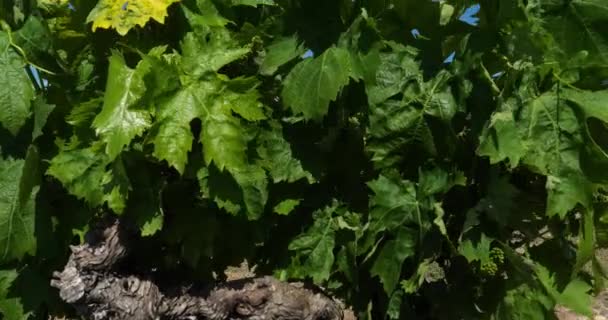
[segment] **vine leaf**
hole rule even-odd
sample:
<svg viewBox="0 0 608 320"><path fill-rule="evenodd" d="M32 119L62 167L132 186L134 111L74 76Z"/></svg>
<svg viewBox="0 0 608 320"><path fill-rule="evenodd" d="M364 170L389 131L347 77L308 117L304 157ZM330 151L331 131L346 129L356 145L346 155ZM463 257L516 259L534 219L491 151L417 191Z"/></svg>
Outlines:
<svg viewBox="0 0 608 320"><path fill-rule="evenodd" d="M74 106L66 117L66 122L71 125L75 127L89 127L103 104L103 97L97 97L90 100L82 102Z"/></svg>
<svg viewBox="0 0 608 320"><path fill-rule="evenodd" d="M592 314L591 305L592 307L592 298L589 294L591 287L585 281L578 279L573 279L565 288L560 295L558 302L559 303L579 313L584 315L591 316Z"/></svg>
<svg viewBox="0 0 608 320"><path fill-rule="evenodd" d="M305 256L304 261L297 269L296 274L301 277L311 276L316 285L328 279L334 262L334 258L335 234L337 227L333 217L335 211L339 209L336 204L323 209L315 211L313 214L314 223L306 231L295 238L289 245L289 250L296 251L300 254Z"/></svg>
<svg viewBox="0 0 608 320"><path fill-rule="evenodd" d="M35 94L33 86L25 71L26 64L21 57L12 48L9 43L8 33L0 32L0 70L3 70L0 74L0 124L15 136L31 115L31 102Z"/></svg>
<svg viewBox="0 0 608 320"><path fill-rule="evenodd" d="M98 134L106 144L106 152L112 160L127 146L134 137L143 133L151 124L150 113L146 110L134 108L144 95L146 90L145 84L143 79L148 70L146 64L140 62L135 70L129 68L124 59L119 53L114 52L109 60L109 69L103 107L101 111L96 117L93 122L93 126Z"/></svg>
<svg viewBox="0 0 608 320"><path fill-rule="evenodd" d="M283 37L275 40L266 48L266 52L262 59L260 66L260 74L265 75L271 75L275 73L279 67L299 56L300 56L305 52L305 48L300 44L295 36Z"/></svg>
<svg viewBox="0 0 608 320"><path fill-rule="evenodd" d="M167 14L167 8L173 3L180 0L145 0L135 1L113 0L99 0L96 6L89 14L86 21L93 22L92 29L94 31L98 28L106 29L115 28L119 34L124 36L131 29L138 25L143 27L151 18L162 24Z"/></svg>
<svg viewBox="0 0 608 320"><path fill-rule="evenodd" d="M38 172L39 159L37 150L32 146L28 151L25 159L8 159L0 160L0 235L0 262L4 263L19 259L27 254L34 255L36 250L36 239L34 231L35 215L35 201L39 188L37 184L39 179Z"/></svg>
<svg viewBox="0 0 608 320"><path fill-rule="evenodd" d="M196 13L192 11L185 6L182 6L182 9L191 26L196 29L202 27L203 30L209 27L223 27L229 23L233 23L231 21L223 17L219 12L216 7L211 0L197 0L196 4L200 12L201 13Z"/></svg>
<svg viewBox="0 0 608 320"><path fill-rule="evenodd" d="M267 198L267 178L264 169L249 162L247 155L248 143L255 137L255 132L251 129L248 121L258 121L266 118L263 107L258 100L259 94L255 88L256 82L245 79L228 80L218 75L206 77L183 88L165 101L160 103L157 118L157 130L154 140L155 150L153 155L162 160L166 160L182 174L185 170L188 154L192 147L193 138L190 129L190 122L197 117L202 120L202 128L199 139L203 146L204 161L207 166L212 164L220 170L229 172L243 193L240 197L232 195L227 196L222 192L225 188L214 188L213 182L209 185L215 201L223 208L234 214L242 209L237 203L243 201L249 218L257 219L263 211Z"/></svg>
<svg viewBox="0 0 608 320"><path fill-rule="evenodd" d="M245 167L247 162L244 151L247 149L247 144L251 136L241 121L237 118L229 114L230 109L223 109L221 104L214 104L205 117L204 124L200 139L203 143L203 150L207 164L213 162L222 171L224 168L233 169Z"/></svg>
<svg viewBox="0 0 608 320"><path fill-rule="evenodd" d="M232 114L233 111L237 111L241 114L251 115L258 106L257 95L239 94L225 89L222 95L218 94L213 96L208 103L203 119L203 128L200 135L200 140L203 145L204 158L207 165L213 164L221 171L225 169L232 175L243 191L243 200L246 206L248 216L254 220L262 214L267 198L267 178L265 172L262 168L249 163L247 156L248 143L254 138L253 133L243 121Z"/></svg>
<svg viewBox="0 0 608 320"><path fill-rule="evenodd" d="M496 315L497 320L510 320L541 319L545 318L546 311L552 307L548 297L538 290L530 287L526 284L523 284L515 288L508 290L504 298L497 309L495 316Z"/></svg>
<svg viewBox="0 0 608 320"><path fill-rule="evenodd" d="M372 83L366 82L366 90L370 107L369 123L368 130L370 138L366 148L368 152L372 153L372 160L375 167L380 169L393 166L407 158L406 152L412 148L418 148L429 156L435 156L438 152L439 146L429 123L430 119L438 120L450 131L450 121L459 110L450 85L452 75L443 69L433 78L425 82L419 64L414 58L417 53L414 49L389 42L389 47L394 51L389 53L380 53L379 58L381 63L375 72L376 81Z"/></svg>
<svg viewBox="0 0 608 320"><path fill-rule="evenodd" d="M44 101L42 97L38 96L33 102L34 124L32 134L32 140L34 140L43 134L43 129L51 112L55 109L55 105L48 104Z"/></svg>
<svg viewBox="0 0 608 320"><path fill-rule="evenodd" d="M272 178L274 183L283 182L294 182L305 177L309 183L313 183L315 180L311 173L305 170L299 160L293 156L292 150L289 142L284 139L281 126L277 123L271 122L272 129L263 131L258 138L258 143L257 152L260 157L259 164L267 170Z"/></svg>
<svg viewBox="0 0 608 320"><path fill-rule="evenodd" d="M526 154L526 141L522 141L523 137L517 126L512 110L504 110L493 114L489 125L493 129L492 136L488 135L483 136L478 150L478 154L489 157L491 163L496 163L505 160L511 168L517 167L521 159Z"/></svg>
<svg viewBox="0 0 608 320"><path fill-rule="evenodd" d="M13 284L18 276L17 270L0 270L0 313L3 317L3 319L10 320L19 320L28 319L32 312L24 312L24 307L20 297L10 297L10 291Z"/></svg>
<svg viewBox="0 0 608 320"><path fill-rule="evenodd" d="M105 203L116 213L122 213L126 205L128 192L131 187L126 171L120 158L113 162L102 151L102 146L98 143L86 148L77 148L77 141L61 146L59 153L51 159L47 174L57 178L72 195L85 200L93 206L99 206Z"/></svg>
<svg viewBox="0 0 608 320"><path fill-rule="evenodd" d="M548 269L540 264L536 263L535 270L537 278L554 302L569 308L578 313L589 317L592 316L592 298L589 294L591 287L583 281L579 279L574 279L569 282L561 293L557 290L557 285L553 276Z"/></svg>
<svg viewBox="0 0 608 320"><path fill-rule="evenodd" d="M543 25L548 29L552 37L554 37L563 53L564 60L569 62L571 58L581 51L586 51L587 61L589 65L604 67L608 65L608 37L601 26L608 21L608 5L605 1L599 0L574 0L563 6L558 14L551 15L545 18Z"/></svg>
<svg viewBox="0 0 608 320"><path fill-rule="evenodd" d="M327 114L330 101L335 100L341 88L348 84L352 71L349 52L345 49L337 47L331 47L318 57L303 60L294 67L285 79L281 95L287 107L291 109L294 114L302 114L306 120L320 120Z"/></svg>
<svg viewBox="0 0 608 320"><path fill-rule="evenodd" d="M287 215L290 213L300 204L301 200L299 199L285 199L279 203L273 208L274 212L280 215Z"/></svg>
<svg viewBox="0 0 608 320"><path fill-rule="evenodd" d="M164 218L162 214L154 214L149 220L145 222L141 228L141 236L145 237L147 236L151 236L153 235L163 228Z"/></svg>
<svg viewBox="0 0 608 320"><path fill-rule="evenodd" d="M389 295L393 292L397 285L401 275L402 265L406 258L414 256L418 237L417 231L407 228L401 228L397 231L397 235L394 240L390 240L383 246L371 269L371 274L374 276L378 276L383 285L385 292Z"/></svg>
<svg viewBox="0 0 608 320"><path fill-rule="evenodd" d="M368 96L368 100L371 105L382 103L397 94L403 91L408 83L413 81L418 82L422 80L422 76L419 63L415 58L418 53L417 49L390 42L389 45L393 50L390 52L379 54L380 63L376 70L375 82L370 84L366 84L366 91Z"/></svg>
<svg viewBox="0 0 608 320"><path fill-rule="evenodd" d="M183 88L168 98L163 100L159 103L156 122L156 134L153 140L154 148L154 156L161 160L165 160L179 172L183 174L187 161L188 152L191 151L193 139L190 129L190 122L202 114L204 106L201 102L206 101L206 96L216 88L213 83L205 82L196 82Z"/></svg>
<svg viewBox="0 0 608 320"><path fill-rule="evenodd" d="M475 244L469 239L462 241L458 249L464 258L465 257L468 262L479 261L483 264L490 262L490 251L491 247L492 239L488 237L482 233L480 240Z"/></svg>
<svg viewBox="0 0 608 320"><path fill-rule="evenodd" d="M482 134L478 154L484 156L488 156L493 163L504 160L508 158L511 166L520 163L535 172L547 176L546 188L548 193L546 213L550 216L557 214L562 218L578 204L590 208L592 200L593 186L581 169L579 149L581 149L583 140L582 131L574 109L570 106L554 92L549 92L529 100L526 104L520 105L513 99L506 102L501 110L493 115L488 129ZM518 119L513 115L519 113Z"/></svg>
<svg viewBox="0 0 608 320"><path fill-rule="evenodd" d="M224 66L246 55L252 48L248 45L241 45L233 38L227 29L218 27L199 32L191 32L187 34L181 44L182 54L181 65L183 72L196 78L201 76L208 72L216 72Z"/></svg>
<svg viewBox="0 0 608 320"><path fill-rule="evenodd" d="M397 230L405 223L412 223L417 224L421 222L420 218L415 186L412 182L406 180L402 180L397 175L387 174L382 174L377 179L368 183L369 188L375 193L370 200L370 219L368 231L368 239L364 247L369 247L375 240L376 236L382 232Z"/></svg>

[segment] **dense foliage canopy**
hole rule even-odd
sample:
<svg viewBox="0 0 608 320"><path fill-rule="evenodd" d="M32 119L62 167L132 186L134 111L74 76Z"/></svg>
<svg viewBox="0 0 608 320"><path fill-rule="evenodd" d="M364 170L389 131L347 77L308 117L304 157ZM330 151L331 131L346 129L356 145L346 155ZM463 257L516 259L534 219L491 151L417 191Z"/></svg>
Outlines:
<svg viewBox="0 0 608 320"><path fill-rule="evenodd" d="M50 274L66 262L69 245L81 242L91 220L110 211L134 222L148 241L131 268L182 281L208 281L244 259L257 266L256 272L286 279L309 279L351 305L360 319L549 319L556 303L589 315L591 294L603 288L605 272L594 251L608 240L608 0L351 0L98 0L1 0L0 11L0 309L5 319L38 319L72 313L49 285ZM480 9L476 16L460 19L473 5Z"/></svg>

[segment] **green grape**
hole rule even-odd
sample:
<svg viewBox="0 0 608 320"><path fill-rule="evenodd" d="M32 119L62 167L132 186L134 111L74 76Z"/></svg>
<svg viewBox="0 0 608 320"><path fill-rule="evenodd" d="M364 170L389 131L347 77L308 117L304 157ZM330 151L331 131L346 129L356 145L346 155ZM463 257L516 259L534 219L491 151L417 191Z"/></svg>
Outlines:
<svg viewBox="0 0 608 320"><path fill-rule="evenodd" d="M496 264L501 265L504 263L504 253L501 248L495 247L490 252L490 257Z"/></svg>
<svg viewBox="0 0 608 320"><path fill-rule="evenodd" d="M498 271L498 267L495 262L490 261L492 262L482 263L480 268L481 272L485 274L490 276L494 276L497 272Z"/></svg>

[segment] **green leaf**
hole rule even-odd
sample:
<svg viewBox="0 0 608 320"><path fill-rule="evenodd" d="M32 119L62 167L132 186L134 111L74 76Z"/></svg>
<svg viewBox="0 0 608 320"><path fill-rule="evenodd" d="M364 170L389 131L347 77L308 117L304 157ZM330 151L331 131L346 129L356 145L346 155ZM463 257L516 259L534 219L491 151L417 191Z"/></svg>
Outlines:
<svg viewBox="0 0 608 320"><path fill-rule="evenodd" d="M114 52L110 58L108 77L102 111L97 116L92 123L97 133L107 145L106 152L112 161L121 151L124 147L128 145L135 136L140 135L150 126L151 121L149 112L136 105L143 96L145 92L145 88L144 77L148 71L145 64L139 63L135 70L129 68L124 59L119 53Z"/></svg>
<svg viewBox="0 0 608 320"><path fill-rule="evenodd" d="M300 44L295 36L285 37L279 38L274 41L266 48L266 52L262 59L260 66L260 74L265 75L271 75L275 73L279 67L299 56L300 56L305 52L305 48Z"/></svg>
<svg viewBox="0 0 608 320"><path fill-rule="evenodd" d="M588 118L592 117L600 119L604 122L608 122L608 110L606 110L604 103L608 97L608 90L588 91L577 90L565 88L566 89L562 89L562 97L567 100L574 103L577 108L584 113L584 117Z"/></svg>
<svg viewBox="0 0 608 320"><path fill-rule="evenodd" d="M59 153L51 160L47 173L60 181L63 185L72 195L85 200L93 206L99 206L107 202L108 206L116 213L121 213L125 207L130 183L123 165L119 157L114 163L102 151L102 146L97 144L84 148L77 148L76 142L71 144L62 146Z"/></svg>
<svg viewBox="0 0 608 320"><path fill-rule="evenodd" d="M592 316L592 298L588 293L591 288L588 284L583 281L578 279L574 279L568 283L564 290L560 293L557 288L555 280L547 268L537 263L535 270L538 279L554 302L569 308L576 312L586 316Z"/></svg>
<svg viewBox="0 0 608 320"><path fill-rule="evenodd" d="M410 278L401 281L401 286L403 290L404 290L406 294L412 294L416 292L420 288L427 277L427 275L432 268L433 268L434 264L431 259L425 259L419 263L417 268Z"/></svg>
<svg viewBox="0 0 608 320"><path fill-rule="evenodd" d="M220 171L226 170L230 173L241 188L243 193L243 200L246 206L248 216L252 219L258 218L263 211L267 198L267 180L266 173L262 168L249 163L247 156L248 143L253 139L253 133L248 125L233 115L232 111L250 115L255 114L245 110L258 107L256 94L239 94L228 90L217 93L206 107L203 117L203 126L200 136L200 140L203 145L203 152L206 165L213 163Z"/></svg>
<svg viewBox="0 0 608 320"><path fill-rule="evenodd" d="M381 53L379 55L380 64L376 70L375 79L375 83L371 84L366 83L366 91L368 96L368 100L371 105L375 105L385 101L404 90L407 84L413 81L417 82L422 80L422 76L419 64L421 64L413 58L419 53L413 48L394 43L388 43L393 50L391 52Z"/></svg>
<svg viewBox="0 0 608 320"><path fill-rule="evenodd" d="M575 0L567 3L560 7L550 15L545 17L543 26L547 28L550 33L555 39L558 45L565 63L574 55L583 50L589 53L587 63L590 65L606 67L608 64L608 37L601 26L608 22L608 4L601 0ZM544 4L548 10L554 11L548 4Z"/></svg>
<svg viewBox="0 0 608 320"><path fill-rule="evenodd" d="M41 97L37 97L34 101L33 105L34 121L34 125L32 133L32 140L34 140L43 134L43 129L51 112L55 109L55 105L47 104Z"/></svg>
<svg viewBox="0 0 608 320"><path fill-rule="evenodd" d="M406 106L400 101L389 100L379 105L374 106L370 108L369 141L366 147L367 151L372 153L372 160L376 168L380 169L393 166L402 161L406 154L409 147L419 146L429 155L435 155L437 152L437 147L432 133L422 111L414 106Z"/></svg>
<svg viewBox="0 0 608 320"><path fill-rule="evenodd" d="M316 284L320 284L324 281L329 279L331 269L334 262L334 256L333 251L335 244L335 236L336 226L333 220L333 216L336 211L340 210L335 203L334 205L315 211L313 214L314 223L305 232L293 239L289 245L289 250L297 252L305 256L304 261L298 270L301 275L311 277Z"/></svg>
<svg viewBox="0 0 608 320"><path fill-rule="evenodd" d="M16 270L0 270L0 297L5 298L6 298L9 293L14 281L18 278L18 274Z"/></svg>
<svg viewBox="0 0 608 320"><path fill-rule="evenodd" d="M226 87L214 97L215 101L213 103L224 105L226 108L231 110L246 120L254 122L267 119L265 107L260 101L261 96L256 88L259 83L255 78L251 77L249 78L238 78L225 82Z"/></svg>
<svg viewBox="0 0 608 320"><path fill-rule="evenodd" d="M223 28L214 28L201 34L191 32L187 34L181 44L182 52L182 56L181 65L183 72L197 78L209 72L216 72L221 68L226 65L245 56L251 49L249 45L242 46L237 41L233 39L229 31Z"/></svg>
<svg viewBox="0 0 608 320"><path fill-rule="evenodd" d="M480 240L475 244L470 240L462 241L458 249L461 254L466 258L468 262L480 261L482 265L491 261L490 254L490 247L493 240L482 233Z"/></svg>
<svg viewBox="0 0 608 320"><path fill-rule="evenodd" d="M263 211L268 196L266 191L267 179L265 172L262 168L249 163L247 155L248 144L255 136L248 122L234 115L234 112L246 120L255 121L265 119L263 106L258 101L259 95L255 89L255 82L242 79L227 81L223 78L211 76L200 81L194 82L180 90L160 104L157 119L157 128L154 140L155 149L153 154L160 159L165 160L183 174L193 140L190 130L190 122L196 118L202 119L202 128L199 139L203 146L204 161L208 166L212 163L221 171L225 170L230 173L241 189L242 196L226 196L221 188L215 188L216 196L214 200L222 207L233 213L239 212L241 208L238 203L242 202L245 206L248 216L252 219L258 218ZM213 183L208 186L213 190Z"/></svg>
<svg viewBox="0 0 608 320"><path fill-rule="evenodd" d="M66 122L73 126L80 127L90 127L93 120L101 108L103 104L103 98L93 98L93 99L80 103L72 108L66 118Z"/></svg>
<svg viewBox="0 0 608 320"><path fill-rule="evenodd" d="M303 60L294 67L285 79L283 88L281 94L286 106L290 108L294 115L302 114L306 120L320 120L327 114L330 101L334 101L342 87L348 84L352 71L349 52L345 49L335 47L331 47L318 57Z"/></svg>
<svg viewBox="0 0 608 320"><path fill-rule="evenodd" d="M214 108L205 117L201 134L200 139L203 144L203 150L206 163L209 164L212 162L221 170L228 167L228 170L243 168L247 165L247 161L245 151L251 136L242 121L228 113L229 110L216 109ZM214 107L221 108L220 104Z"/></svg>
<svg viewBox="0 0 608 320"><path fill-rule="evenodd" d="M453 15L455 10L454 6L451 5L447 3L441 3L440 6L441 7L440 20L439 24L443 26L447 25L450 21Z"/></svg>
<svg viewBox="0 0 608 320"><path fill-rule="evenodd" d="M21 299L17 297L9 297L10 290L13 284L17 278L18 274L16 270L0 270L0 313L3 317L3 319L10 320L24 320L29 319L31 313L25 313L23 305Z"/></svg>
<svg viewBox="0 0 608 320"><path fill-rule="evenodd" d="M0 235L0 262L5 263L22 258L27 254L34 255L36 250L35 224L35 202L39 188L37 184L39 179L38 170L39 161L37 150L33 146L28 151L25 159L14 160L10 159L0 160Z"/></svg>
<svg viewBox="0 0 608 320"><path fill-rule="evenodd" d="M196 3L200 13L196 13L190 10L186 6L182 6L183 11L191 26L195 28L219 27L223 27L229 23L231 23L231 21L223 17L219 12L216 7L211 0L197 0Z"/></svg>
<svg viewBox="0 0 608 320"><path fill-rule="evenodd" d="M40 18L34 15L30 15L27 19L24 24L14 35L14 39L15 43L28 53L28 57L30 60L34 56L36 56L36 61L43 60L38 58L45 56L44 55L52 52L53 38L44 21Z"/></svg>
<svg viewBox="0 0 608 320"><path fill-rule="evenodd" d="M411 101L422 101L424 113L430 115L445 121L450 121L454 116L458 110L457 104L452 92L449 82L453 76L449 72L442 70L431 80L423 84L422 87L423 93L418 97L417 97Z"/></svg>
<svg viewBox="0 0 608 320"><path fill-rule="evenodd" d="M404 291L402 290L396 290L390 297L389 304L388 302L387 312L386 312L389 319L395 319L395 320L400 318L401 305L403 301Z"/></svg>
<svg viewBox="0 0 608 320"><path fill-rule="evenodd" d="M438 167L433 167L432 169L428 170L419 169L419 174L418 189L421 194L427 196L446 193L455 186L466 186L466 178L463 173L463 172L456 170L450 173Z"/></svg>
<svg viewBox="0 0 608 320"><path fill-rule="evenodd" d="M494 121L490 124L490 128L484 134L478 151L480 155L490 156L493 162L500 161L509 158L512 167L520 162L534 172L547 176L546 188L548 193L546 213L551 216L556 214L563 218L566 214L578 204L590 208L593 191L593 186L585 176L581 169L579 149L582 145L583 140L580 125L573 109L565 103L560 96L553 92L549 92L529 100L522 106L513 101L506 103L499 117L500 121ZM519 113L519 119L515 120L515 112ZM499 123L498 130L494 127Z"/></svg>
<svg viewBox="0 0 608 320"><path fill-rule="evenodd" d="M527 284L523 284L515 288L508 290L502 301L498 306L495 315L497 320L524 320L528 319L533 320L541 320L545 319L546 307L542 302L548 298L541 292L530 288Z"/></svg>
<svg viewBox="0 0 608 320"><path fill-rule="evenodd" d="M115 28L119 34L124 36L128 31L136 26L144 26L151 18L162 24L167 14L167 7L180 0L147 0L132 2L127 2L120 0L99 0L96 6L89 14L87 18L87 22L93 22L92 30L94 31L98 28L105 28L103 29Z"/></svg>
<svg viewBox="0 0 608 320"><path fill-rule="evenodd" d="M370 214L369 231L374 235L386 230L395 230L407 223L413 223L418 224L421 220L418 204L416 197L416 190L413 183L409 181L400 179L400 177L392 175L381 175L375 180L368 183L368 185L374 194L370 201Z"/></svg>
<svg viewBox="0 0 608 320"><path fill-rule="evenodd" d="M404 260L414 255L418 237L418 231L407 228L400 228L397 232L397 237L393 240L389 240L383 247L375 261L370 271L373 276L378 276L383 285L385 291L388 295L392 294L399 281Z"/></svg>
<svg viewBox="0 0 608 320"><path fill-rule="evenodd" d="M589 294L591 287L587 283L583 281L578 279L574 279L568 284L561 294L557 302L567 307L580 314L588 316L592 316L592 298Z"/></svg>
<svg viewBox="0 0 608 320"><path fill-rule="evenodd" d="M26 64L22 57L17 54L9 44L9 40L8 35L4 32L0 32L0 70L3 70L0 74L0 124L15 136L31 115L31 102L34 97L34 88L25 70Z"/></svg>
<svg viewBox="0 0 608 320"><path fill-rule="evenodd" d="M258 138L258 143L257 152L261 159L258 163L268 171L274 183L283 182L294 182L305 177L310 184L316 181L311 173L307 171L303 168L301 163L298 159L294 157L291 146L283 137L281 126L275 122L271 122L272 130L266 130L262 132Z"/></svg>
<svg viewBox="0 0 608 320"><path fill-rule="evenodd" d="M163 215L159 214L154 214L149 220L144 223L141 229L141 236L145 237L147 236L151 236L155 234L163 228L163 223L164 219Z"/></svg>
<svg viewBox="0 0 608 320"><path fill-rule="evenodd" d="M519 128L517 126L512 109L493 113L489 126L492 128L493 132L482 136L479 147L477 151L479 155L489 157L491 163L496 163L507 160L510 167L513 168L517 166L526 153L527 147Z"/></svg>
<svg viewBox="0 0 608 320"><path fill-rule="evenodd" d="M440 71L437 76L426 82L423 81L423 76L418 63L413 58L416 52L409 48L393 44L394 53L380 53L381 64L376 71L376 81L372 84L366 86L370 108L368 131L371 136L366 146L367 151L373 154L372 159L375 167L379 169L393 166L407 158L411 149L424 151L429 157L437 154L438 147L429 122L431 117L439 119L449 129L450 121L459 110L450 85L453 76L445 70ZM397 99L391 98L401 93L403 98Z"/></svg>
<svg viewBox="0 0 608 320"><path fill-rule="evenodd" d="M242 168L237 168L229 169L229 171L241 188L242 192L243 201L247 210L247 215L250 220L258 219L264 211L268 196L267 185L268 183L266 173L262 168L253 165L249 165Z"/></svg>
<svg viewBox="0 0 608 320"><path fill-rule="evenodd" d="M216 84L205 82L197 82L183 88L168 98L163 100L159 104L155 126L157 127L156 134L153 139L154 149L154 156L161 160L165 160L179 172L183 173L187 162L188 152L191 151L193 138L190 128L190 122L197 117L204 113L204 109L207 97L205 96L216 90Z"/></svg>
<svg viewBox="0 0 608 320"><path fill-rule="evenodd" d="M290 213L300 204L301 200L299 199L285 199L276 205L273 210L276 213L280 215L287 215Z"/></svg>
<svg viewBox="0 0 608 320"><path fill-rule="evenodd" d="M583 210L582 222L579 228L578 245L576 257L576 262L572 274L575 275L582 269L585 264L595 257L596 237L596 233L594 221L594 210L590 209Z"/></svg>

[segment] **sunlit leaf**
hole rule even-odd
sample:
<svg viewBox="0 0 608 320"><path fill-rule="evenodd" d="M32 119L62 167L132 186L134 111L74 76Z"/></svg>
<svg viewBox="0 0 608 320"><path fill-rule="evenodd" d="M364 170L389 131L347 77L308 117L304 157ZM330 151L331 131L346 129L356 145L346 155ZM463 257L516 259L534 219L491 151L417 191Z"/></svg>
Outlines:
<svg viewBox="0 0 608 320"><path fill-rule="evenodd" d="M128 31L136 26L143 26L151 19L163 24L167 14L167 8L173 3L180 0L147 0L135 1L113 0L99 0L96 6L89 14L87 18L87 22L93 22L92 28L94 32L98 28L106 29L113 28L121 35L125 35Z"/></svg>
<svg viewBox="0 0 608 320"><path fill-rule="evenodd" d="M24 60L13 49L9 44L8 34L4 32L0 32L0 70L3 70L0 74L0 124L15 136L31 115L31 102L34 97L34 88L25 70L26 64Z"/></svg>
<svg viewBox="0 0 608 320"><path fill-rule="evenodd" d="M315 120L320 120L328 112L329 102L335 100L341 88L348 84L352 70L348 51L342 48L332 47L316 58L312 59L305 59L295 66L286 78L282 92L282 96L285 102L286 106L290 108L294 114L302 114L306 119Z"/></svg>
<svg viewBox="0 0 608 320"><path fill-rule="evenodd" d="M145 92L145 88L144 77L148 71L145 64L140 63L135 70L129 68L121 55L115 52L110 58L110 63L103 107L101 111L96 117L93 122L93 126L106 144L106 152L112 160L121 152L124 147L128 145L135 136L142 134L145 129L150 126L151 121L149 112L136 104L142 99Z"/></svg>

